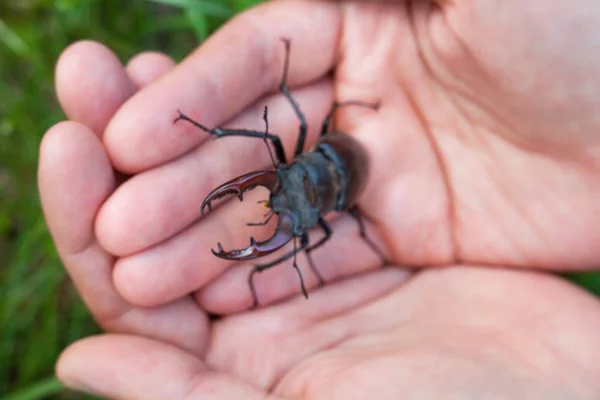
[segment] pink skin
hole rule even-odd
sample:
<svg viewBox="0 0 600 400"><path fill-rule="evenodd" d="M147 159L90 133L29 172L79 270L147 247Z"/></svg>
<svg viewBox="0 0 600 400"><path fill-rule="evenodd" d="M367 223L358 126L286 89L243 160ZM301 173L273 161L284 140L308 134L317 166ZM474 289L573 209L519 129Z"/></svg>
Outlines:
<svg viewBox="0 0 600 400"><path fill-rule="evenodd" d="M57 375L68 386L117 399L206 398L391 398L481 398L600 399L600 306L598 300L548 271L596 268L600 257L600 76L600 54L593 45L600 34L600 18L593 0L465 1L422 3L289 1L267 3L235 18L175 68L166 56L154 53L141 54L124 68L110 51L97 43L80 42L66 49L57 66L56 91L69 120L49 129L40 147L39 186L45 215L64 264L92 313L107 333L69 346L58 362ZM345 217L331 221L335 233L325 249L314 251L314 261L330 284L310 292L309 302L299 296L297 276L288 264L257 276L256 287L263 308L243 314L251 300L246 280L250 264L239 265L213 256L209 249L218 239L235 249L254 234L270 236L273 228L246 227L256 203L229 201L200 219L199 204L213 188L238 175L268 168L270 159L262 141L245 138L210 139L190 126L171 124L179 107L207 125L262 129L262 108L268 103L270 131L279 134L289 155L299 128L287 102L276 92L283 60L279 37L292 37L290 83L310 126L307 148L314 140L332 99L381 99L380 111L340 110L335 125L362 141L372 159L372 172L360 205L368 217L368 229L396 265L420 265L426 270L412 275L400 268L377 269L378 260L358 236L355 221ZM207 312L223 314L216 322Z"/></svg>

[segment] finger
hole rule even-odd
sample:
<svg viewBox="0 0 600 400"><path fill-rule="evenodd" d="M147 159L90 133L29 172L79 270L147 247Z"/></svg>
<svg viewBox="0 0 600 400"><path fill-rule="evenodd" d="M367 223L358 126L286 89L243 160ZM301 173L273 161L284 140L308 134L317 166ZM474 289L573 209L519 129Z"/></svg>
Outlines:
<svg viewBox="0 0 600 400"><path fill-rule="evenodd" d="M311 254L314 265L325 281L325 287L343 278L356 275L372 269L381 269L382 260L365 241L360 238L358 226L355 220L346 214L330 223L333 232L331 238ZM247 310L252 303L252 299L248 281L248 277L255 264L262 263L275 259L278 255L274 255L249 262L236 264L198 292L197 298L202 307L212 313L219 314L229 314ZM291 259L253 276L253 281L260 306L265 306L289 298L297 298L303 300L298 272L293 268L293 260ZM314 294L321 291L317 278L311 270L305 253L299 252L296 260L309 295L309 300L313 300ZM365 222L367 234L379 248L384 248L375 227ZM322 230L314 229L310 236L310 242L314 243L323 236ZM281 253L291 250L291 246L287 246Z"/></svg>
<svg viewBox="0 0 600 400"><path fill-rule="evenodd" d="M100 205L110 194L115 186L115 178L108 160L97 137L86 127L74 122L65 122L56 125L47 132L41 143L38 178L42 206L47 223L59 253L68 271L93 314L101 320L113 318L128 307L111 288L110 270L114 261L112 256L101 249L96 243L93 228L95 215Z"/></svg>
<svg viewBox="0 0 600 400"><path fill-rule="evenodd" d="M74 344L61 355L57 367L57 377L68 387L107 398L144 400L159 399L192 399L221 398L244 399L265 399L267 396L265 392L229 375L211 370L197 358L173 346L139 337L120 335L105 335L85 339Z"/></svg>
<svg viewBox="0 0 600 400"><path fill-rule="evenodd" d="M103 134L108 123L118 109L136 91L135 86L125 71L121 63L114 53L104 46L98 43L90 41L80 41L67 48L61 55L57 63L55 75L57 96L62 107L69 119L86 125L99 136Z"/></svg>
<svg viewBox="0 0 600 400"><path fill-rule="evenodd" d="M134 173L157 165L181 155L207 138L207 134L197 135L193 127L172 123L178 109L186 110L191 117L211 127L227 121L261 96L276 89L281 79L283 70L284 46L279 37L289 37L292 41L292 47L288 80L291 85L305 84L323 76L332 68L336 54L336 45L340 27L340 5L328 2L310 2L286 1L266 3L236 17L201 46L168 75L128 102L117 113L107 129L105 143L116 168L127 173ZM184 132L195 132L188 135Z"/></svg>
<svg viewBox="0 0 600 400"><path fill-rule="evenodd" d="M99 212L96 232L102 245L112 253L118 255L127 255L138 252L163 241L188 226L200 217L200 205L207 194L220 184L237 176L258 169L272 169L272 164L267 147L261 139L242 137L227 137L212 140L205 145L169 164L137 175L120 187ZM288 150L292 149L298 134L298 123L289 104L283 96L273 96L257 102L254 106L232 121L228 126L264 131L265 124L262 118L264 107L268 103L269 131L281 135ZM305 109L310 128L308 144L317 136L319 124L331 99L331 86L327 80L318 84L293 92L298 101ZM199 136L203 133L198 129L188 135ZM214 231L214 235L219 235L220 231Z"/></svg>
<svg viewBox="0 0 600 400"><path fill-rule="evenodd" d="M90 129L76 122L63 122L52 127L45 135L41 143L38 176L38 180L43 209L52 235L60 254L66 256L84 252L95 242L93 227L95 215L100 206L116 187L113 171L99 140Z"/></svg>
<svg viewBox="0 0 600 400"><path fill-rule="evenodd" d="M144 52L133 57L127 64L125 68L131 80L138 88L142 88L152 83L173 69L175 65L174 61L166 55L158 52Z"/></svg>
<svg viewBox="0 0 600 400"><path fill-rule="evenodd" d="M98 137L86 127L74 122L64 122L53 127L46 133L41 144L38 177L41 200L46 220L62 260L85 302L101 326L109 331L135 332L164 340L200 354L206 345L207 331L207 319L189 297L157 309L135 309L121 298L114 288L111 276L114 258L99 246L93 233L94 218L99 207L115 187L115 176ZM185 327L175 322L182 319L187 320Z"/></svg>

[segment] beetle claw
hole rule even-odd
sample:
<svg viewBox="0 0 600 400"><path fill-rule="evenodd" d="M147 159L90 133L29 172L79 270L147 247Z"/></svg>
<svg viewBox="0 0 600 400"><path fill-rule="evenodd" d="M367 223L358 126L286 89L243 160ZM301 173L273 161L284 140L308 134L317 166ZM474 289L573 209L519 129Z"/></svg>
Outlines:
<svg viewBox="0 0 600 400"><path fill-rule="evenodd" d="M220 198L230 195L235 194L241 202L243 200L243 192L251 189L257 186L264 186L271 192L276 191L278 186L278 179L275 171L257 171L239 177L229 181L213 190L204 200L201 206L201 215L204 215L205 208L212 212L211 202Z"/></svg>
<svg viewBox="0 0 600 400"><path fill-rule="evenodd" d="M279 223L274 235L270 238L262 242L257 242L252 236L250 239L250 246L246 248L237 250L224 251L220 243L218 243L218 252L211 250L214 255L220 258L232 260L247 260L257 258L272 253L285 245L294 237L293 230L292 220L289 216L283 215L280 219Z"/></svg>
<svg viewBox="0 0 600 400"><path fill-rule="evenodd" d="M208 208L209 212L212 212L212 206L210 201L206 202L203 202L202 206L201 207L201 215L204 216L205 210L205 208Z"/></svg>

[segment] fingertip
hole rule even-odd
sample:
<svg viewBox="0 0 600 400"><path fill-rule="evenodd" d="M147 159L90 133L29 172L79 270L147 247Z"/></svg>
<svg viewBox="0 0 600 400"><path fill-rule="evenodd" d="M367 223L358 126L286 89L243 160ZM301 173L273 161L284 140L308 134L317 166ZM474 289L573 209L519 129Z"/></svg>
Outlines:
<svg viewBox="0 0 600 400"><path fill-rule="evenodd" d="M84 40L75 43L66 48L60 56L57 62L55 74L55 87L58 99L68 118L86 125L99 136L103 133L108 123L116 111L135 91L135 86L117 56L107 47L94 41Z"/></svg>
<svg viewBox="0 0 600 400"><path fill-rule="evenodd" d="M143 52L133 57L127 64L125 68L132 81L138 88L142 88L150 84L158 79L163 75L173 69L175 62L168 56L159 52Z"/></svg>
<svg viewBox="0 0 600 400"><path fill-rule="evenodd" d="M89 343L97 341L100 336L92 336L90 337L84 338L76 342L71 344L60 354L55 366L55 374L58 380L64 385L69 388L82 390L78 385L78 381L75 372L79 370L78 365L80 361L79 355L85 353Z"/></svg>
<svg viewBox="0 0 600 400"><path fill-rule="evenodd" d="M94 133L84 126L71 120L57 124L47 131L41 142L38 169L38 185L42 206L47 223L60 252L75 253L88 246L93 238L93 222L97 209L114 188L114 175L101 143Z"/></svg>

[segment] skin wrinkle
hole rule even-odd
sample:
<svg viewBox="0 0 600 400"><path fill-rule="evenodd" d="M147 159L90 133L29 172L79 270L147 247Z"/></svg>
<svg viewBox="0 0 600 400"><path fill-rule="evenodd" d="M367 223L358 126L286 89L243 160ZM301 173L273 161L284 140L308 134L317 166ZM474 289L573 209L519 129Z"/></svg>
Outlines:
<svg viewBox="0 0 600 400"><path fill-rule="evenodd" d="M115 314L109 313L100 313L104 308L96 307L92 307L95 311L94 316L95 320L103 327L113 319L119 319L121 315L126 313L131 310L122 306L126 305L122 299L118 298L113 302L118 305L115 307L107 307L112 310L119 311ZM81 262L77 259L84 259L93 258L93 254L88 254L97 252L98 250L102 251L100 245L94 240L89 247L77 253L63 255L65 264L68 265L88 264L84 261ZM85 286L81 283L88 283L77 279L77 276L72 276L75 282L79 282L78 289L80 291L86 291ZM111 276L109 272L106 276L106 280L111 280ZM114 258L106 253L106 257L109 257L114 260Z"/></svg>
<svg viewBox="0 0 600 400"><path fill-rule="evenodd" d="M339 73L339 66L347 63L345 54L343 50L343 42L346 35L346 24L339 23L333 61L334 69L330 72L336 84L334 88L336 101L341 101L346 100L339 95L339 88L342 87L346 88L351 86L355 79L350 79ZM374 220L370 212L361 208L360 210L364 221L372 229L367 229L368 234L372 236L376 234L380 244L384 244L383 249L389 249L393 248L390 242L384 238L390 237L385 226L379 226L375 231L373 222ZM344 132L348 134L353 131L355 125L360 126L355 117L350 120L345 119L345 123L351 125L346 128L341 128L337 122L340 114L344 112L344 108L338 110L334 116L333 125L336 130ZM352 4L347 2L339 2L339 8L341 21L346 21L352 16L348 16L352 10ZM366 190L360 197L364 198L367 194ZM382 107L380 104L380 109L376 112L381 112ZM372 180L372 175L367 179ZM366 101L374 101L374 99L370 99ZM356 87L361 85L352 85Z"/></svg>
<svg viewBox="0 0 600 400"><path fill-rule="evenodd" d="M550 353L555 353L552 345L548 343L541 341L535 343L536 347L532 348L532 342L525 347L521 344L527 344L529 335L516 330L504 328L519 321L512 321L511 314L505 311L503 304L488 301L484 296L478 296L480 301L487 303L486 307L491 306L487 313L492 314L491 310L497 309L498 313L493 313L496 318L487 321L480 327L475 335L478 338L484 337L488 338L487 343L494 343L498 345L480 349L479 353L482 358L489 358L490 351L495 352L494 359L500 355L504 356L499 360L505 359L509 361L512 359L520 359L522 365L526 370L533 371L546 371L546 368L539 364L531 361L531 352L534 351L538 354L542 355ZM450 321L465 332L469 332L473 325L471 321L464 321L461 323ZM560 357L553 357L552 363L563 358ZM535 319L535 315L531 315L531 320ZM502 349L502 352L495 351L495 349ZM504 314L504 318L500 319L501 314ZM509 304L504 304L512 308L513 306ZM511 355L506 358L508 351ZM524 354L523 348L527 350ZM514 338L519 338L516 342ZM541 360L536 357L536 361Z"/></svg>
<svg viewBox="0 0 600 400"><path fill-rule="evenodd" d="M470 121L487 124L491 120L498 122L488 128L498 136L498 130L502 130L506 132L510 132L517 131L506 121L505 121L501 114L497 113L494 106L482 104L476 93L465 89L465 85L458 85L456 80L452 81L446 79L444 75L433 66L437 63L432 58L434 55L430 52L423 51L423 47L420 47L421 53L424 62L433 77L447 93L456 94L457 96L450 95L448 98L460 113L463 116ZM456 41L460 46L460 55L469 59L472 64L478 66L477 71L486 80L493 81L493 77L486 73L477 61L468 47L458 33L454 30L454 37ZM481 140L483 135L471 134L468 138ZM494 118L478 118L487 114ZM460 135L460 139L467 139L467 135ZM468 107L465 105L477 105L477 107ZM460 101L456 99L464 99L467 103ZM477 115L473 115L473 111L478 111ZM483 143L478 140L477 144ZM476 126L473 122L471 125ZM500 127L504 129L498 129Z"/></svg>
<svg viewBox="0 0 600 400"><path fill-rule="evenodd" d="M562 366L564 369L572 372L576 369L579 374L571 374L569 375L585 377L587 374L587 369L582 365L584 361L577 362L570 353L559 345L553 344L549 341L545 339L543 335L540 335L540 340L537 344L543 344L546 352L551 354L557 360L562 360L562 362L568 362L568 368L563 364ZM544 309L531 313L529 320L533 321L539 320L539 326L544 327L539 330L545 330L544 322L553 314L554 310L549 306ZM533 365L519 350L515 348L514 354L516 359L520 358L529 365ZM572 388L585 387L583 382L576 382ZM518 336L526 339L529 334L525 333ZM513 336L522 332L518 331L512 331Z"/></svg>
<svg viewBox="0 0 600 400"><path fill-rule="evenodd" d="M491 327L488 329L494 338L501 339L505 338L505 332L498 332L501 330L501 326L497 326L495 327ZM446 350L450 350L458 348L459 349L464 345L460 343L465 343L465 340L461 340L461 341L455 344L450 343L445 345L444 348ZM518 357L524 360L523 365L526 366L532 366L534 369L538 367L533 364L529 363L524 357ZM480 354L483 358L488 358L486 349L481 349ZM469 331L470 325L465 325L467 333ZM497 347L504 350L507 348L500 346ZM481 333L479 333L475 336L481 337ZM525 338L528 336L526 335L519 335ZM460 351L455 352L457 355L461 353ZM507 349L514 348L516 346L512 346ZM435 332L435 329L432 329L431 332ZM408 322L408 321L403 325L404 327ZM405 353L405 350L400 352ZM483 326L482 329L486 329ZM452 353L454 351L449 352ZM455 321L450 321L453 322ZM488 336L490 335L485 335Z"/></svg>
<svg viewBox="0 0 600 400"><path fill-rule="evenodd" d="M529 223L523 224L519 233L519 237L515 238L509 231L504 236L509 242L514 251L515 258L514 265L526 265L530 264L525 255L529 246L529 241L535 238L540 242L545 242L542 230L538 225L535 220L528 215L528 210L519 203L518 198L510 195L511 187L514 182L504 182L491 172L486 173L490 178L489 182L494 186L494 193L498 195L496 199L504 199L497 203L499 205L504 205L504 212L515 215L523 221L529 221ZM494 146L488 146L489 155L494 155L495 151L498 148ZM523 240L527 236L529 240ZM550 247L553 243L547 243ZM530 233L527 235L523 234L526 232Z"/></svg>
<svg viewBox="0 0 600 400"><path fill-rule="evenodd" d="M523 368L522 372L532 376L544 376L544 372L555 369L558 362L562 362L561 367L572 372L573 368L577 368L580 373L584 374L585 370L580 364L570 362L568 367L563 363L570 360L569 355L563 353L540 335L540 340L534 343L527 340L528 334L515 330L503 329L497 329L485 337L493 337L496 342L502 343L502 350L511 354L508 359L519 360ZM567 376L566 383L571 382L573 388L581 387L578 381L575 385ZM542 358L540 358L545 356L545 361L551 365L541 365ZM535 314L531 316L532 321L537 318ZM536 353L536 357L531 356L532 351ZM526 344L526 347L521 346L521 343ZM566 375L560 375L562 379ZM525 347L526 352L522 351ZM515 342L515 337L518 338Z"/></svg>
<svg viewBox="0 0 600 400"><path fill-rule="evenodd" d="M371 72L381 70L380 64L391 63L394 53L390 48L388 41L382 40L373 40L368 46L361 49L367 56L369 61L357 60L360 64L354 64L352 67L357 69L362 66L365 66L359 74L354 71L349 71L347 65L354 61L348 59L347 53L354 53L358 51L349 44L356 40L355 36L356 32L349 30L349 34L343 33L346 31L345 26L350 23L355 24L359 21L359 17L356 13L355 6L351 3L344 3L343 12L342 35L337 42L338 63L335 64L337 73L341 66L344 66L345 75L336 74L336 89L354 86L363 89L358 92L362 91L380 93L385 96L388 88L377 83L381 78L375 75ZM381 25L375 26L368 26L368 30L363 29L361 33L365 35L386 37L385 30ZM386 28L396 32L398 28L395 21L390 21L389 18L382 18L381 23L386 25ZM385 97L377 99L370 99L366 101L380 101L380 111L385 105ZM382 60L377 64L373 64L371 60L378 60Z"/></svg>
<svg viewBox="0 0 600 400"><path fill-rule="evenodd" d="M183 399L189 399L191 400L199 398L195 393L202 393L201 387L205 384L214 382L215 376L219 372L215 371L207 373L207 368L209 365L204 366L200 363L194 364L195 368L190 370L186 371L189 377L182 380L187 383L187 388L184 389L182 393L183 395ZM209 349L211 339L209 339ZM211 338L212 338L212 333L210 334Z"/></svg>
<svg viewBox="0 0 600 400"><path fill-rule="evenodd" d="M450 180L450 173L448 169L447 162L432 132L426 117L421 111L416 99L410 91L406 91L406 97L413 110L414 114L419 122L435 156L446 193L447 203L447 214L448 222L447 226L448 234L451 246L451 255L452 263L460 263L463 257L456 233L456 215L455 192ZM412 3L407 3L407 14L414 40L416 52L425 72L437 83L431 68L423 54L423 51L415 23L415 10ZM429 12L438 12L441 10L437 9Z"/></svg>
<svg viewBox="0 0 600 400"><path fill-rule="evenodd" d="M476 104L480 110L492 117L478 120L482 122L494 121L494 127L490 126L490 131L493 131L495 136L528 153L537 153L572 162L575 157L573 153L564 152L564 147L537 141L523 140L518 139L529 135L524 135L522 125L519 129L498 111L495 103L486 102L487 98L480 99L476 92L466 90L466 86L458 84L458 80L447 80L440 70L431 69L432 73L445 88L458 94L472 104ZM494 82L497 78L487 71L482 65L479 58L474 54L470 47L464 43L468 42L462 37L457 29L453 29L450 19L444 19L450 23L446 26L452 31L454 40L461 48L455 54L460 54L462 58L468 58L471 65L477 66L476 70L481 83ZM588 162L597 170L599 162L590 154L575 154L580 157L584 156L579 162L589 168ZM472 111L456 102L457 107L465 111L464 116ZM426 56L433 57L432 52L426 52ZM493 86L486 85L488 91ZM462 79L469 79L469 76L463 76ZM450 10L447 6L443 10ZM434 66L434 62L427 65ZM435 40L431 42L435 44Z"/></svg>
<svg viewBox="0 0 600 400"><path fill-rule="evenodd" d="M113 310L118 312L111 314L105 314L101 315L97 314L97 319L102 328L109 332L118 333L120 332L127 333L127 329L122 329L123 324L127 325L126 321L128 316L132 314L136 310L133 308L126 307L122 308L116 308Z"/></svg>
<svg viewBox="0 0 600 400"><path fill-rule="evenodd" d="M488 118L477 119L477 121L486 123L492 120L499 122L489 129L498 131L498 127L503 127L505 132L513 132L518 131L505 120L501 114L497 112L494 104L482 104L476 93L467 89L467 86L459 84L462 80L467 79L471 76L464 76L460 80L452 79L455 74L450 71L450 76L434 66L444 64L436 61L436 52L443 55L443 50L437 48L435 38L431 38L428 42L431 46L431 51L427 51L430 47L419 46L419 53L422 57L423 62L430 74L442 88L444 88L446 93L456 93L458 97L466 100L468 104L478 105L476 109L482 111L481 115L487 114L493 117L492 119ZM459 54L462 59L468 59L470 64L476 66L475 70L480 77L481 82L489 82L494 81L494 77L489 74L482 66L469 47L465 43L465 39L460 36L459 32L448 23L447 27L453 34L454 43L458 45L458 49L454 50L454 54ZM455 106L459 110L463 110L462 115L468 118L472 111L470 108L465 107L464 102L456 101L454 96L450 95L448 98ZM424 43L418 40L424 33L416 28L415 35L418 43ZM449 14L443 12L446 8L439 10L440 16ZM452 21L445 17L444 21ZM506 139L509 139L511 135L506 135Z"/></svg>
<svg viewBox="0 0 600 400"><path fill-rule="evenodd" d="M249 353L244 357L240 357L237 351L233 353L220 354L208 353L205 361L207 365L215 370L221 370L228 368L231 372L240 369L243 371L250 371L249 375L244 376L244 372L239 374L241 379L252 380L255 385L264 389L268 387L275 379L276 372L274 367L268 372L269 368L257 368L257 365L262 365L268 358L278 358L272 355L272 346L267 346L258 358L258 361L255 353ZM275 322L267 320L263 322L263 330L267 330L267 334L271 336L273 343L286 339L285 332L279 332L279 335L275 335L273 331L280 331L273 329L273 325L280 325L279 320ZM213 345L213 337L220 331L219 326L220 322L216 322L211 335L211 342L209 349L219 348L219 344ZM292 330L293 324L289 324L284 327ZM263 370L257 375L255 375L256 370ZM250 334L254 334L254 329ZM243 322L241 327L244 328ZM275 364L274 360L270 361ZM243 316L238 318L244 318Z"/></svg>
<svg viewBox="0 0 600 400"><path fill-rule="evenodd" d="M552 367L556 369L556 361L560 360L563 362L571 359L569 353L549 341L544 339L544 335L539 335L540 340L534 343L529 343L530 332L523 332L519 330L507 330L506 326L514 326L519 323L518 319L513 321L513 312L519 305L519 301L511 297L500 298L496 296L492 302L484 293L476 293L468 297L456 291L457 298L462 298L463 303L477 304L480 309L488 315L494 315L492 319L483 320L484 324L479 329L489 332L485 336L494 338L496 342L502 342L502 346L497 347L512 352L511 358L521 360L522 365L532 371L538 370L543 371L548 370L537 363L532 363L530 359L540 360L545 355L552 356ZM528 322L543 332L546 328L543 323L554 311L551 302L545 302L529 310ZM580 374L585 374L586 369L581 365L575 362L569 364L569 372L578 367ZM457 324L454 320L450 321L457 326L464 326L466 332L473 326L471 321L463 321ZM524 354L523 349L530 351L535 350L537 357L530 357L531 353ZM558 283L558 278L549 278L555 281ZM532 323L539 319L539 324ZM476 334L481 337L481 332Z"/></svg>
<svg viewBox="0 0 600 400"><path fill-rule="evenodd" d="M511 190L514 191L515 182L508 181L507 176L490 173L491 180L495 188L494 193L498 193L504 200L504 204L507 204L506 210L520 216L521 220L531 222L528 224L524 224L521 229L529 231L532 237L536 238L541 243L546 243L550 248L552 244L544 233L544 227L548 222L531 215L533 205L522 204L519 198L515 196L511 196ZM519 156L528 159L539 159L535 161L537 166L533 171L533 175L537 175L546 163L551 162L548 157L543 154L535 153L531 154L525 153ZM573 209L573 205L568 203L557 204L550 208L550 211L554 210L562 214L569 213ZM527 251L527 244L522 240L513 239L511 243L516 252L520 247L522 253ZM489 150L490 155L494 156L495 150L498 155L496 158L501 160L502 155L505 151L500 148L492 146ZM570 175L571 173L569 165L580 171L581 167L578 163L567 162L563 167ZM545 177L544 181L548 182L552 185L553 181ZM528 187L522 190L534 190ZM489 165L488 166L493 172L493 166ZM501 140L500 145L507 144ZM561 208L565 209L565 212L560 211ZM527 258L522 261L527 262Z"/></svg>
<svg viewBox="0 0 600 400"><path fill-rule="evenodd" d="M349 318L344 309L337 307L324 315L312 319L310 311L303 315L300 307L296 320L285 323L279 317L263 320L262 325L270 327L269 332L272 337L272 341L276 343L281 342L281 347L271 346L267 348L273 352L286 352L286 349L295 348L308 349L303 353L294 357L295 369L301 366L305 359L310 359L317 352L336 347L340 344L351 339L359 333L369 331L377 328L363 325L355 325L354 328L333 337L330 332L342 332L344 329L337 329L336 325L344 326L344 320ZM285 358L279 362L274 361L277 366L267 376L263 376L258 380L264 383L264 387L271 391L276 392L276 387L281 383L282 375L289 372L282 370L290 361ZM397 287L390 287L387 291L380 293L372 293L366 296L367 303L360 302L359 306L354 313L360 312L366 308L373 306L380 299L393 293ZM252 364L252 358L240 361L235 351L229 355L230 362L243 370ZM214 360L207 360L207 364L216 369L224 363L222 357ZM277 359L276 355L270 356L271 351L266 351L261 357ZM284 304L279 307L284 309L290 307ZM317 324L324 321L330 324ZM306 346L304 341L310 341ZM307 334L309 331L316 334ZM298 299L303 303L303 299ZM317 334L322 331L322 335ZM315 342L320 343L315 346Z"/></svg>
<svg viewBox="0 0 600 400"><path fill-rule="evenodd" d="M323 329L325 328L316 325L329 320L340 319L348 317L348 313L344 310L341 310L321 316L314 317L308 320L304 327L311 328L308 330ZM368 302L363 302L359 307L355 309L353 313L356 314L365 311L367 308L375 306L375 303L378 302L384 298L389 296L393 296L393 294L399 287L390 287L389 290L380 293L369 298ZM354 336L359 332L356 329L348 331L347 339ZM405 281L398 286L403 286L414 277L408 274ZM363 274L373 273L368 271ZM335 322L334 320L329 322Z"/></svg>

